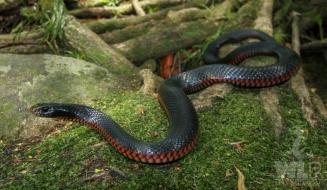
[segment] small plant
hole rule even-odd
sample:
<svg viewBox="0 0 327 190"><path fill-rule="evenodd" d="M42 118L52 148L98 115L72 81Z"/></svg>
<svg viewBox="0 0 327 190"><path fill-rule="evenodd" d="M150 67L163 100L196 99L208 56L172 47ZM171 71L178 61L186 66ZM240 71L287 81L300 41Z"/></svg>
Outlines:
<svg viewBox="0 0 327 190"><path fill-rule="evenodd" d="M56 43L57 38L62 36L62 28L63 20L66 14L66 11L63 0L55 0L53 4L53 9L51 12L49 11L44 12L43 15L46 20L42 25L45 29L45 34L42 41L46 41L53 51L58 52L58 47Z"/></svg>
<svg viewBox="0 0 327 190"><path fill-rule="evenodd" d="M207 1L205 2L204 3L197 0L195 2L197 6L203 7L203 8L208 10L210 8L206 5Z"/></svg>
<svg viewBox="0 0 327 190"><path fill-rule="evenodd" d="M323 30L322 26L323 22L322 17L319 15L315 15L311 17L315 20L319 27L320 36L320 40L324 39L323 38Z"/></svg>
<svg viewBox="0 0 327 190"><path fill-rule="evenodd" d="M158 11L159 9L160 11L160 7L154 6L149 6L145 9L147 9L147 13L150 14Z"/></svg>
<svg viewBox="0 0 327 190"><path fill-rule="evenodd" d="M204 52L209 44L219 36L222 34L223 29L222 25L221 27L219 27L216 33L211 37L208 40L204 45L196 45L192 47L198 50L194 51L191 52L193 53L190 53L185 50L179 50L186 55L186 59L183 62L183 63L187 61L192 63L191 68L194 68L199 67L204 65L202 58L204 53Z"/></svg>

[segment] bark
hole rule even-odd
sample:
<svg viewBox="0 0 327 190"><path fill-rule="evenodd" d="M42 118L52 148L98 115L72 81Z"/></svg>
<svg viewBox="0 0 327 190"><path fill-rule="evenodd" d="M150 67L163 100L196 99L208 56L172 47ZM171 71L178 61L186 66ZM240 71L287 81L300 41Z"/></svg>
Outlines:
<svg viewBox="0 0 327 190"><path fill-rule="evenodd" d="M44 35L44 31L40 30L42 31L28 32L24 32L17 34L6 34L0 35L0 48L6 47L9 46L24 44L38 44L40 43L42 38Z"/></svg>
<svg viewBox="0 0 327 190"><path fill-rule="evenodd" d="M94 7L100 7L105 5L106 3L105 1L101 0L88 0L78 1L74 0L72 1L64 0L64 2L70 7L68 8L75 9L79 8Z"/></svg>
<svg viewBox="0 0 327 190"><path fill-rule="evenodd" d="M23 32L16 34L6 34L0 35L0 43L9 42L7 43L17 42L15 43L22 42L23 42L27 40L37 40L43 37L44 35L44 30L40 30L36 31L28 32Z"/></svg>
<svg viewBox="0 0 327 190"><path fill-rule="evenodd" d="M298 26L299 22L299 18L300 14L294 11L292 13L293 22L292 23L292 44L293 50L297 52L297 54L301 55L300 54L300 30Z"/></svg>
<svg viewBox="0 0 327 190"><path fill-rule="evenodd" d="M301 75L302 73L303 75L302 68L299 72L299 74L294 77L291 81L292 89L295 91L298 96L300 100L302 105L301 108L305 118L309 124L313 127L316 127L317 123L316 119L314 119L314 113L315 113L313 104L310 97L310 90L306 87L304 79ZM299 15L297 12L293 11L292 13L293 17L292 30L292 42L293 50L300 54L300 34L298 24L299 26Z"/></svg>
<svg viewBox="0 0 327 190"><path fill-rule="evenodd" d="M19 53L23 54L44 53L51 53L51 50L46 43L43 42L42 39L44 35L44 30L39 30L41 31L29 32L24 32L17 34L6 34L0 35L0 53L12 53L19 54Z"/></svg>
<svg viewBox="0 0 327 190"><path fill-rule="evenodd" d="M327 49L327 39L325 39L321 41L320 40L314 41L313 42L301 45L301 51L304 51L308 53L309 52L316 52L323 51Z"/></svg>
<svg viewBox="0 0 327 190"><path fill-rule="evenodd" d="M0 0L0 12L4 12L15 8L23 2L20 0Z"/></svg>
<svg viewBox="0 0 327 190"><path fill-rule="evenodd" d="M0 53L6 53L21 54L25 54L48 53L52 53L52 51L50 47L46 44L45 43L41 44L30 44L10 46L5 48L0 48Z"/></svg>
<svg viewBox="0 0 327 190"><path fill-rule="evenodd" d="M206 38L215 34L219 29L219 24L221 24L223 19L227 18L228 9L233 9L235 1L224 1L223 3L216 6L226 11L219 11L218 13L214 10L209 13L210 15L208 19L189 22L183 22L179 24L174 24L174 22L178 22L176 18L183 18L183 16L172 17L171 22L167 21L168 25L159 25L153 27L161 29L160 30L146 34L130 40L117 44L112 45L112 47L133 62L138 62L150 58L158 58L163 56L194 45L204 42ZM199 17L205 15L205 14L198 13ZM196 17L197 14L192 13L194 14L190 14ZM170 23L173 26L169 26ZM190 18L186 16L185 18Z"/></svg>
<svg viewBox="0 0 327 190"><path fill-rule="evenodd" d="M177 27L169 28L171 27L165 28L155 33L145 35L117 44L111 46L125 57L133 62L138 62L150 58L158 58L170 53L172 53L184 48L189 47L193 45L202 43L208 37L212 35L216 32L218 27L217 23L212 22L207 20L201 21L189 22L181 24ZM201 30L198 29L201 28Z"/></svg>
<svg viewBox="0 0 327 190"><path fill-rule="evenodd" d="M146 15L145 11L143 9L140 4L138 0L132 0L133 7L135 11L138 16L142 16Z"/></svg>
<svg viewBox="0 0 327 190"><path fill-rule="evenodd" d="M148 33L149 30L153 27L157 25L156 21L149 21L151 22L142 23L132 27L124 28L126 29L116 30L114 31L109 33L105 33L99 34L99 38L100 37L107 43L111 45L114 44L120 43L128 40L134 38L141 36L144 34Z"/></svg>
<svg viewBox="0 0 327 190"><path fill-rule="evenodd" d="M132 74L138 71L138 70L131 62L121 55L114 50L107 44L98 36L93 32L83 25L72 16L66 16L64 23L63 30L63 36L61 40L72 52L78 51L78 53L84 55L93 62L95 62L102 66L106 67L110 70L115 71L121 73Z"/></svg>
<svg viewBox="0 0 327 190"><path fill-rule="evenodd" d="M108 33L99 34L99 35L103 40L109 44L114 44L118 43L123 42L130 39L145 35L149 32L154 33L154 31L156 31L161 30L162 26L165 27L169 26L169 27L173 28L183 23L184 22L197 20L201 18L205 18L208 14L208 11L202 10L195 8L191 8L187 9L183 9L176 12L170 13L172 14L167 15L166 19L159 21L151 21L139 24L135 26L125 28L120 30L116 30L112 32Z"/></svg>
<svg viewBox="0 0 327 190"><path fill-rule="evenodd" d="M129 38L133 38L141 35L142 34L146 34L151 28L154 24L154 22L146 22L148 23L141 24L136 28L130 30L122 31L124 32L119 31L115 31L111 36L107 37L108 34L104 34L103 36L108 42L113 40L113 43L116 43L128 40ZM147 15L143 17L137 17L130 19L125 19L126 22L124 22L124 19L114 20L112 21L118 21L121 25L117 27L119 28L123 27L132 23L143 22L147 20L153 20L153 18L161 18L167 14L171 10L175 10L182 9L184 5L183 5L172 8L163 10L153 14L149 16ZM45 52L48 52L48 48L41 44L42 45L33 44L33 48L27 49L26 50L22 47L10 47L2 49L1 48L1 52L22 53L40 53L44 47ZM176 16L180 18L178 22L174 21L176 25L180 22L184 21L197 19L197 17L203 17L203 10L201 16L195 16L199 14L189 13L188 15L186 10L183 10L185 16L181 15ZM72 42L75 38L70 38L72 39L63 40L64 43L73 43L77 44L77 42ZM184 6L193 6L195 3L189 3ZM169 22L172 22L177 17L169 19ZM110 20L109 25L115 25ZM166 21L162 21L157 23L161 24ZM141 28L142 26L142 30L138 31L137 29ZM104 61L96 60L100 63ZM100 22L95 23L100 25ZM38 42L41 40L34 40ZM83 51L82 54L87 53ZM147 25L149 27L143 27ZM117 34L121 34L118 37ZM5 44L9 44L6 41ZM23 45L29 45L28 43ZM176 51L176 48L172 50ZM150 57L151 55L144 57ZM91 57L90 55L86 57ZM98 32L100 31L94 30ZM202 11L197 11L200 12ZM94 56L97 57L99 56Z"/></svg>

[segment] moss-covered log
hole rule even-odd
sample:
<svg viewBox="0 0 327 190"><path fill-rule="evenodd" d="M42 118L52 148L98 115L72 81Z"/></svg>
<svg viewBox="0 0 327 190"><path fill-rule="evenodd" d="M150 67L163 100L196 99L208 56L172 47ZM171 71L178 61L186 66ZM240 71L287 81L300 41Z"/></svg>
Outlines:
<svg viewBox="0 0 327 190"><path fill-rule="evenodd" d="M138 72L138 70L131 62L121 55L114 50L107 44L98 36L88 28L84 26L72 16L67 16L65 19L65 23L63 27L63 35L61 40L72 52L76 51L85 56L92 61L113 71L130 74Z"/></svg>
<svg viewBox="0 0 327 190"><path fill-rule="evenodd" d="M158 58L163 56L167 54L175 52L181 49L193 46L193 45L203 43L207 37L211 36L218 31L218 24L207 20L202 20L198 21L190 22L183 23L178 26L170 28L163 28L157 32L145 35L120 43L112 45L112 47L125 57L133 62L141 61L150 58Z"/></svg>

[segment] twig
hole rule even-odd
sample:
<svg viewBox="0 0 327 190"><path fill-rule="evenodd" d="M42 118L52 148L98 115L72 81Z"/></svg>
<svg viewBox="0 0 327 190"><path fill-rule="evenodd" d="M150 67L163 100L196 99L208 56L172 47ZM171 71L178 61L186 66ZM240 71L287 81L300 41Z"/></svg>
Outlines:
<svg viewBox="0 0 327 190"><path fill-rule="evenodd" d="M293 19L292 26L292 43L293 49L296 53L300 55L300 32L298 24L299 22L299 15L301 15L297 12L293 11L292 14Z"/></svg>
<svg viewBox="0 0 327 190"><path fill-rule="evenodd" d="M301 108L304 115L304 117L310 125L312 127L316 127L317 123L316 119L314 119L314 112L315 114L313 103L312 103L309 91L305 86L306 86L303 78L301 75L302 73L302 69L300 69L297 75L291 79L291 85L293 90L294 90L302 104ZM298 13L294 11L292 13L293 20L292 25L292 42L293 50L299 54L300 56L300 34L298 25L299 19L299 13Z"/></svg>
<svg viewBox="0 0 327 190"><path fill-rule="evenodd" d="M81 18L82 17L111 17L117 15L125 14L129 14L133 12L133 7L131 3L117 7L96 7L80 9L73 10L68 12L68 14ZM140 1L140 6L144 7L147 6L153 6L166 7L181 4L185 1L183 0L163 0L159 1L149 0L145 0L141 2Z"/></svg>
<svg viewBox="0 0 327 190"><path fill-rule="evenodd" d="M138 16L142 16L146 15L145 11L143 9L140 4L138 0L132 0L132 4L135 11Z"/></svg>
<svg viewBox="0 0 327 190"><path fill-rule="evenodd" d="M108 174L108 172L103 172L101 173L92 175L92 176L79 180L78 183L82 183L96 179L104 176Z"/></svg>
<svg viewBox="0 0 327 190"><path fill-rule="evenodd" d="M179 5L171 7L166 8L154 13L145 15L143 16L136 17L132 17L113 19L100 19L99 21L86 23L85 25L94 32L99 34L100 33L109 32L115 30L124 28L131 25L141 24L142 23L155 20L160 20L164 19L169 11L176 11L187 8L195 6L194 3L190 2L183 5Z"/></svg>
<svg viewBox="0 0 327 190"><path fill-rule="evenodd" d="M0 160L1 163L11 162L15 163L16 162L33 162L37 159L14 159L10 160Z"/></svg>
<svg viewBox="0 0 327 190"><path fill-rule="evenodd" d="M111 166L109 168L120 175L120 176L125 177L126 177L126 175L123 171L118 169L118 168Z"/></svg>

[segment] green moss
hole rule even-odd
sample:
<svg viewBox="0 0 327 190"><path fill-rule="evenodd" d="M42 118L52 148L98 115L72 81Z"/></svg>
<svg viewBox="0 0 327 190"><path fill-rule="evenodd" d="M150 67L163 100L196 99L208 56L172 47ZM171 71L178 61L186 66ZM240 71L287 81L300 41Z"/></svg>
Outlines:
<svg viewBox="0 0 327 190"><path fill-rule="evenodd" d="M195 148L187 156L176 162L162 165L149 165L137 163L122 156L108 144L97 146L101 142L105 142L105 138L96 132L78 124L62 128L45 138L42 143L28 150L26 154L18 155L19 159L36 159L31 162L0 162L1 175L0 180L0 188L14 188L24 187L28 189L39 188L99 189L103 188L122 189L235 189L237 185L237 176L234 166L240 169L246 179L246 185L248 189L292 189L291 185L279 184L274 162L281 161L289 162L295 159L286 153L292 145L296 136L293 131L297 127L308 131L306 139L301 142L301 148L307 148L314 157L314 161L321 163L322 168L321 173L326 170L327 159L325 151L326 143L323 138L327 132L321 128L312 128L307 125L300 109L301 105L291 90L283 85L279 95L281 100L280 104L284 124L286 129L281 137L277 138L259 99L259 89L235 88L224 100L215 102L212 109L198 114L200 122L200 136ZM156 99L144 96L136 92L119 90L113 92L107 97L96 102L95 107L105 112L135 137L147 141L157 141L164 138L168 131L168 122L164 112ZM108 175L89 181L79 181L93 175L97 171L104 171ZM235 142L241 142L242 151L238 151L229 144ZM8 154L0 153L1 160L12 160ZM304 163L309 164L313 160L305 159ZM318 179L326 179L327 176L320 175ZM314 182L305 187L314 188ZM155 130L160 135L154 136Z"/></svg>

